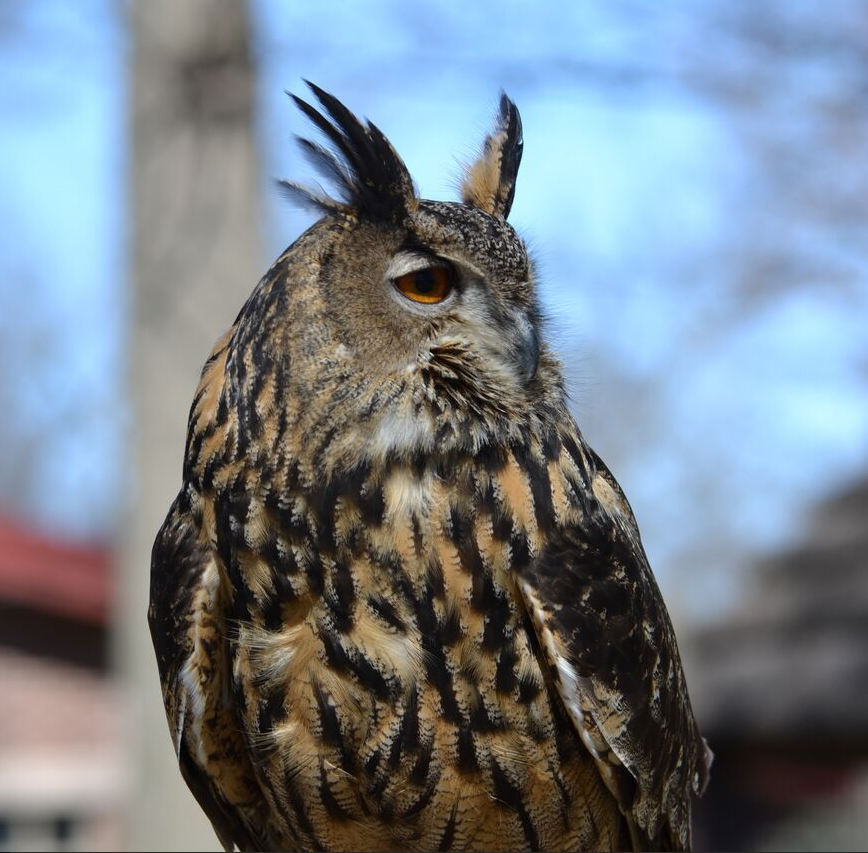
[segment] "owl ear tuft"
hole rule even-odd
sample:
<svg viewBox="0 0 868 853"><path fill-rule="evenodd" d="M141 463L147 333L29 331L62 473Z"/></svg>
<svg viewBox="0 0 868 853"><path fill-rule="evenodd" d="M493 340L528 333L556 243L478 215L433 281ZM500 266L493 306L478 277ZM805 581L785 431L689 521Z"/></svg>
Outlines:
<svg viewBox="0 0 868 853"><path fill-rule="evenodd" d="M295 199L329 213L401 224L418 207L418 198L410 175L404 163L384 134L371 121L362 122L339 100L310 82L305 81L323 108L326 116L297 96L291 95L299 109L324 135L331 147L327 148L308 139L297 139L304 153L321 173L336 185L340 198L336 199L291 182L281 181L281 185Z"/></svg>
<svg viewBox="0 0 868 853"><path fill-rule="evenodd" d="M522 125L518 110L514 103L502 92L494 130L485 140L479 157L466 171L461 187L461 195L463 203L504 219L508 217L514 198L516 180L523 149Z"/></svg>

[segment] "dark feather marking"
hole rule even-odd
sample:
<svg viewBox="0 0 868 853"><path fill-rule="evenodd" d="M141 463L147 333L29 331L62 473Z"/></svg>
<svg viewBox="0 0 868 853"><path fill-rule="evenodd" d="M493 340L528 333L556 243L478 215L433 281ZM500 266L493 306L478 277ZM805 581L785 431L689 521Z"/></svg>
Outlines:
<svg viewBox="0 0 868 853"><path fill-rule="evenodd" d="M403 818L411 817L421 812L430 804L431 800L436 792L437 788L436 784L432 783L425 788L416 801L403 812Z"/></svg>
<svg viewBox="0 0 868 853"><path fill-rule="evenodd" d="M329 556L334 555L336 549L335 528L335 507L339 492L339 486L337 480L332 478L314 490L309 498L311 508L315 514L318 528L317 545L324 555Z"/></svg>
<svg viewBox="0 0 868 853"><path fill-rule="evenodd" d="M303 568L310 590L319 597L322 597L325 589L325 573L322 559L319 552L313 548L307 548L303 555Z"/></svg>
<svg viewBox="0 0 868 853"><path fill-rule="evenodd" d="M258 720L258 726L259 730L262 734L266 734L272 731L274 727L286 718L288 711L285 705L285 696L282 688L270 690L264 702L260 701Z"/></svg>
<svg viewBox="0 0 868 853"><path fill-rule="evenodd" d="M460 611L456 608L450 607L444 615L438 630L438 638L444 647L450 647L460 640L463 635L460 620Z"/></svg>
<svg viewBox="0 0 868 853"><path fill-rule="evenodd" d="M369 595L367 601L370 608L378 617L401 633L405 634L407 629L406 624L397 611L394 605L380 595Z"/></svg>
<svg viewBox="0 0 868 853"><path fill-rule="evenodd" d="M417 759L414 764L409 776L410 781L419 785L423 784L427 778L431 762L433 747L433 742L429 741L421 745Z"/></svg>
<svg viewBox="0 0 868 853"><path fill-rule="evenodd" d="M283 626L284 616L283 604L286 599L281 595L277 593L268 597L261 603L261 608L262 620L264 627L271 631L278 631ZM284 578L283 583L288 586L288 581Z"/></svg>
<svg viewBox="0 0 868 853"><path fill-rule="evenodd" d="M298 540L310 535L311 531L307 520L304 515L296 512L293 502L289 496L299 489L299 474L297 465L293 464L286 467L286 477L287 481L285 491L280 492L270 489L264 494L264 503L266 508L273 516L281 532L286 538Z"/></svg>
<svg viewBox="0 0 868 853"><path fill-rule="evenodd" d="M482 446L475 456L475 462L480 465L490 474L496 474L505 467L507 460L506 452L503 446L492 443L489 443Z"/></svg>
<svg viewBox="0 0 868 853"><path fill-rule="evenodd" d="M437 850L442 852L451 851L455 838L457 810L457 806L453 806L450 816L446 824L443 834L437 847Z"/></svg>
<svg viewBox="0 0 868 853"><path fill-rule="evenodd" d="M443 568L436 553L432 550L428 556L428 574L426 580L426 586L431 595L441 599L445 596L445 581L443 573Z"/></svg>
<svg viewBox="0 0 868 853"><path fill-rule="evenodd" d="M369 756L364 765L365 770L368 775L373 776L375 775L379 766L382 756L382 754L378 748Z"/></svg>
<svg viewBox="0 0 868 853"><path fill-rule="evenodd" d="M540 849L538 834L524 804L524 799L520 790L515 787L505 772L494 759L491 764L492 780L494 784L494 794L497 800L514 811L518 814L529 849L535 851Z"/></svg>
<svg viewBox="0 0 868 853"><path fill-rule="evenodd" d="M450 673L442 649L433 634L422 633L422 643L423 649L426 653L425 658L426 676L428 680L437 690L440 696L443 716L447 722L456 723L460 721L461 717Z"/></svg>
<svg viewBox="0 0 868 853"><path fill-rule="evenodd" d="M432 460L432 468L434 475L448 484L454 483L456 470L460 465L462 458L456 450L449 448L447 443L447 449L438 453ZM453 429L448 421L443 421L442 427L448 427L448 433L444 436L446 440L451 436ZM440 438L438 434L438 443L440 443Z"/></svg>
<svg viewBox="0 0 868 853"><path fill-rule="evenodd" d="M347 550L353 559L358 559L365 553L365 541L364 532L361 526L354 524L350 529L347 534L346 546Z"/></svg>
<svg viewBox="0 0 868 853"><path fill-rule="evenodd" d="M472 730L481 734L487 734L492 732L505 730L506 725L503 719L498 717L492 717L481 698L471 713L470 718L470 725Z"/></svg>
<svg viewBox="0 0 868 853"><path fill-rule="evenodd" d="M419 451L415 451L410 455L409 464L412 475L418 479L424 475L429 462L427 454Z"/></svg>
<svg viewBox="0 0 868 853"><path fill-rule="evenodd" d="M393 770L397 769L400 765L402 753L408 753L415 750L419 742L418 719L418 704L417 693L414 689L409 694L406 707L400 721L391 746L387 761L389 768Z"/></svg>
<svg viewBox="0 0 868 853"><path fill-rule="evenodd" d="M384 520L386 507L382 484L368 481L358 495L359 507L364 524L368 526L381 526Z"/></svg>
<svg viewBox="0 0 868 853"><path fill-rule="evenodd" d="M499 124L506 129L507 140L501 151L501 179L499 191L499 207L504 218L507 218L512 207L515 191L517 174L523 153L523 139L521 119L515 104L502 92L500 102Z"/></svg>
<svg viewBox="0 0 868 853"><path fill-rule="evenodd" d="M330 574L331 578L331 592L326 597L329 607L331 616L338 630L343 633L347 633L353 629L354 621L355 589L351 570L347 564L340 560L336 560Z"/></svg>
<svg viewBox="0 0 868 853"><path fill-rule="evenodd" d="M432 594L425 594L416 599L414 596L411 600L413 604L416 618L416 624L424 642L427 638L429 642L433 642L438 629L438 622L436 613L434 609L433 598ZM428 588L426 592L433 592L433 580L429 577L426 582Z"/></svg>
<svg viewBox="0 0 868 853"><path fill-rule="evenodd" d="M322 147L306 140L301 140L301 145L317 167L334 182L342 199L333 200L290 183L280 182L290 193L307 197L307 201L332 213L347 213L351 210L370 219L400 224L405 221L416 200L411 178L403 162L379 128L369 122L363 124L335 97L307 81L308 86L332 121L297 96L291 96L299 109L325 136L344 162Z"/></svg>
<svg viewBox="0 0 868 853"><path fill-rule="evenodd" d="M503 646L500 650L497 660L495 683L497 691L503 694L512 694L517 682L516 670L515 669L518 658L514 647L514 643L511 639L507 645Z"/></svg>
<svg viewBox="0 0 868 853"><path fill-rule="evenodd" d="M418 694L416 689L412 689L410 693L407 702L407 707L402 722L402 738L403 748L406 752L415 751L419 745L420 739L418 709Z"/></svg>
<svg viewBox="0 0 868 853"><path fill-rule="evenodd" d="M383 675L361 651L354 653L350 659L352 669L362 686L372 691L377 698L383 701L389 700L397 690L397 683L390 684Z"/></svg>
<svg viewBox="0 0 868 853"><path fill-rule="evenodd" d="M452 542L459 548L465 543L472 538L472 528L470 519L464 511L454 504L449 508L449 528L447 532Z"/></svg>
<svg viewBox="0 0 868 853"><path fill-rule="evenodd" d="M470 519L461 509L454 505L450 509L449 535L457 550L462 570L471 574L471 606L478 611L486 612L497 603L493 584L490 573L486 571Z"/></svg>
<svg viewBox="0 0 868 853"><path fill-rule="evenodd" d="M297 566L293 552L279 541L276 529L270 528L266 539L259 547L259 552L272 570L276 590L281 593L281 598L295 598L291 587L286 582L287 576L294 574L297 570Z"/></svg>
<svg viewBox="0 0 868 853"><path fill-rule="evenodd" d="M211 490L213 487L214 478L217 468L221 463L218 454L214 453L205 465L200 480L203 490Z"/></svg>
<svg viewBox="0 0 868 853"><path fill-rule="evenodd" d="M512 613L509 598L491 582L490 576L486 575L487 580L479 609L486 613L482 644L483 649L492 653L503 645Z"/></svg>
<svg viewBox="0 0 868 853"><path fill-rule="evenodd" d="M347 653L339 640L330 629L321 623L318 623L318 635L323 645L329 666L338 673L349 673L351 670L351 662Z"/></svg>
<svg viewBox="0 0 868 853"><path fill-rule="evenodd" d="M320 765L320 778L319 791L322 804L330 818L337 821L346 821L352 819L352 815L340 804L334 795L329 784L325 767L321 760Z"/></svg>
<svg viewBox="0 0 868 853"><path fill-rule="evenodd" d="M246 519L249 502L249 496L230 493L215 497L215 514L217 538L217 553L232 582L234 593L232 604L233 617L239 620L249 620L254 601L249 587L244 580L237 554L244 546L242 519Z"/></svg>
<svg viewBox="0 0 868 853"><path fill-rule="evenodd" d="M184 472L184 477L185 481L189 481L195 476L194 471L194 467L202 462L201 457L202 447L206 438L210 438L213 435L216 428L214 422L208 422L204 428L194 433L192 432L188 435L187 446L185 451Z"/></svg>
<svg viewBox="0 0 868 853"><path fill-rule="evenodd" d="M534 506L534 513L538 526L545 531L550 532L554 525L555 519L551 490L551 485L547 467L536 459L531 449L523 444L511 447L520 465L526 472L532 495Z"/></svg>
<svg viewBox="0 0 868 853"><path fill-rule="evenodd" d="M510 538L511 556L511 564L513 571L520 572L527 567L530 561L530 555L527 537L523 532L514 530Z"/></svg>
<svg viewBox="0 0 868 853"><path fill-rule="evenodd" d="M493 484L489 483L483 494L481 503L489 512L491 517L492 533L495 540L502 542L509 540L513 530L513 520L503 501L496 498Z"/></svg>
<svg viewBox="0 0 868 853"><path fill-rule="evenodd" d="M542 438L542 446L544 458L548 462L557 461L560 456L562 445L561 439L556 430L550 430L545 432Z"/></svg>
<svg viewBox="0 0 868 853"><path fill-rule="evenodd" d="M384 770L377 775L373 782L370 784L368 789L371 795L378 798L388 786L392 780L391 775Z"/></svg>
<svg viewBox="0 0 868 853"><path fill-rule="evenodd" d="M575 466L579 472L581 479L580 484L587 493L592 493L591 485L592 475L588 468L584 457L571 435L568 434L563 437L563 444Z"/></svg>
<svg viewBox="0 0 868 853"><path fill-rule="evenodd" d="M403 563L400 555L394 551L381 551L374 548L372 544L367 542L368 555L374 564L388 574L392 592L399 598L407 602L415 608L417 603L414 589L412 583L404 571Z"/></svg>
<svg viewBox="0 0 868 853"><path fill-rule="evenodd" d="M370 690L382 701L388 700L394 692L395 685L390 685L382 674L361 651L353 647L346 649L331 628L320 622L318 626L318 634L323 644L329 665L338 673L352 673L359 682L361 686Z"/></svg>
<svg viewBox="0 0 868 853"><path fill-rule="evenodd" d="M458 751L458 769L465 773L475 773L479 770L473 733L467 725L461 724L458 729L457 745Z"/></svg>
<svg viewBox="0 0 868 853"><path fill-rule="evenodd" d="M319 464L329 449L337 433L337 428L333 426L326 429L322 435L313 455L314 460Z"/></svg>
<svg viewBox="0 0 868 853"><path fill-rule="evenodd" d="M542 685L533 677L529 675L522 675L519 679L518 683L519 691L519 701L523 704L529 704L538 696L542 689Z"/></svg>
<svg viewBox="0 0 868 853"><path fill-rule="evenodd" d="M350 748L344 737L337 711L331 704L321 686L317 681L313 681L313 690L317 705L321 734L324 743L337 749L341 757L341 767L349 772L354 772L356 765L356 752Z"/></svg>
<svg viewBox="0 0 868 853"><path fill-rule="evenodd" d="M354 500L362 491L371 473L369 465L365 460L341 472L340 480L341 488L340 493L342 497L346 496Z"/></svg>

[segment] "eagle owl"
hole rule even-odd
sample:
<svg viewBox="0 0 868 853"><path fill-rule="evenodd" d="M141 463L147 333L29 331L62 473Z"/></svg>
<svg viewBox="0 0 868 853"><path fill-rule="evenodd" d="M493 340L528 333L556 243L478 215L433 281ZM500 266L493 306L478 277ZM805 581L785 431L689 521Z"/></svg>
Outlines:
<svg viewBox="0 0 868 853"><path fill-rule="evenodd" d="M568 414L561 368L545 342L532 265L524 243L508 222L523 145L519 111L504 94L493 130L464 176L460 203L421 200L402 160L376 125L360 121L335 97L311 85L322 110L294 99L328 143L300 142L338 189L337 198L285 184L323 216L276 260L206 361L190 412L182 486L153 545L149 618L173 745L185 779L227 850L508 850L686 849L690 844L691 795L705 786L710 756L695 724L671 625L623 491Z"/></svg>

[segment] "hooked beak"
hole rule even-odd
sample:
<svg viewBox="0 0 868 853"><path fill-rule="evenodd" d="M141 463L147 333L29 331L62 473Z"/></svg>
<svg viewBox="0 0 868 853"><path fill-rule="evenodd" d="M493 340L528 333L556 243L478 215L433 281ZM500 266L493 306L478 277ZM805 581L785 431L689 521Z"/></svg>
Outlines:
<svg viewBox="0 0 868 853"><path fill-rule="evenodd" d="M540 347L539 338L534 325L524 312L516 311L514 315L514 321L512 325L511 344L512 357L516 370L524 385L528 385L535 377L538 367Z"/></svg>

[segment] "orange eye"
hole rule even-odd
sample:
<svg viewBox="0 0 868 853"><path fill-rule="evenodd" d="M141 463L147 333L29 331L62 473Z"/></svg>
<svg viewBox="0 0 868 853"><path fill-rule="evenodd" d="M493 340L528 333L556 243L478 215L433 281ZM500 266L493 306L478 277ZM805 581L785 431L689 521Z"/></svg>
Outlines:
<svg viewBox="0 0 868 853"><path fill-rule="evenodd" d="M406 274L394 280L394 284L401 293L408 298L418 303L433 304L441 302L448 296L452 289L452 278L448 269L440 266L433 266Z"/></svg>

